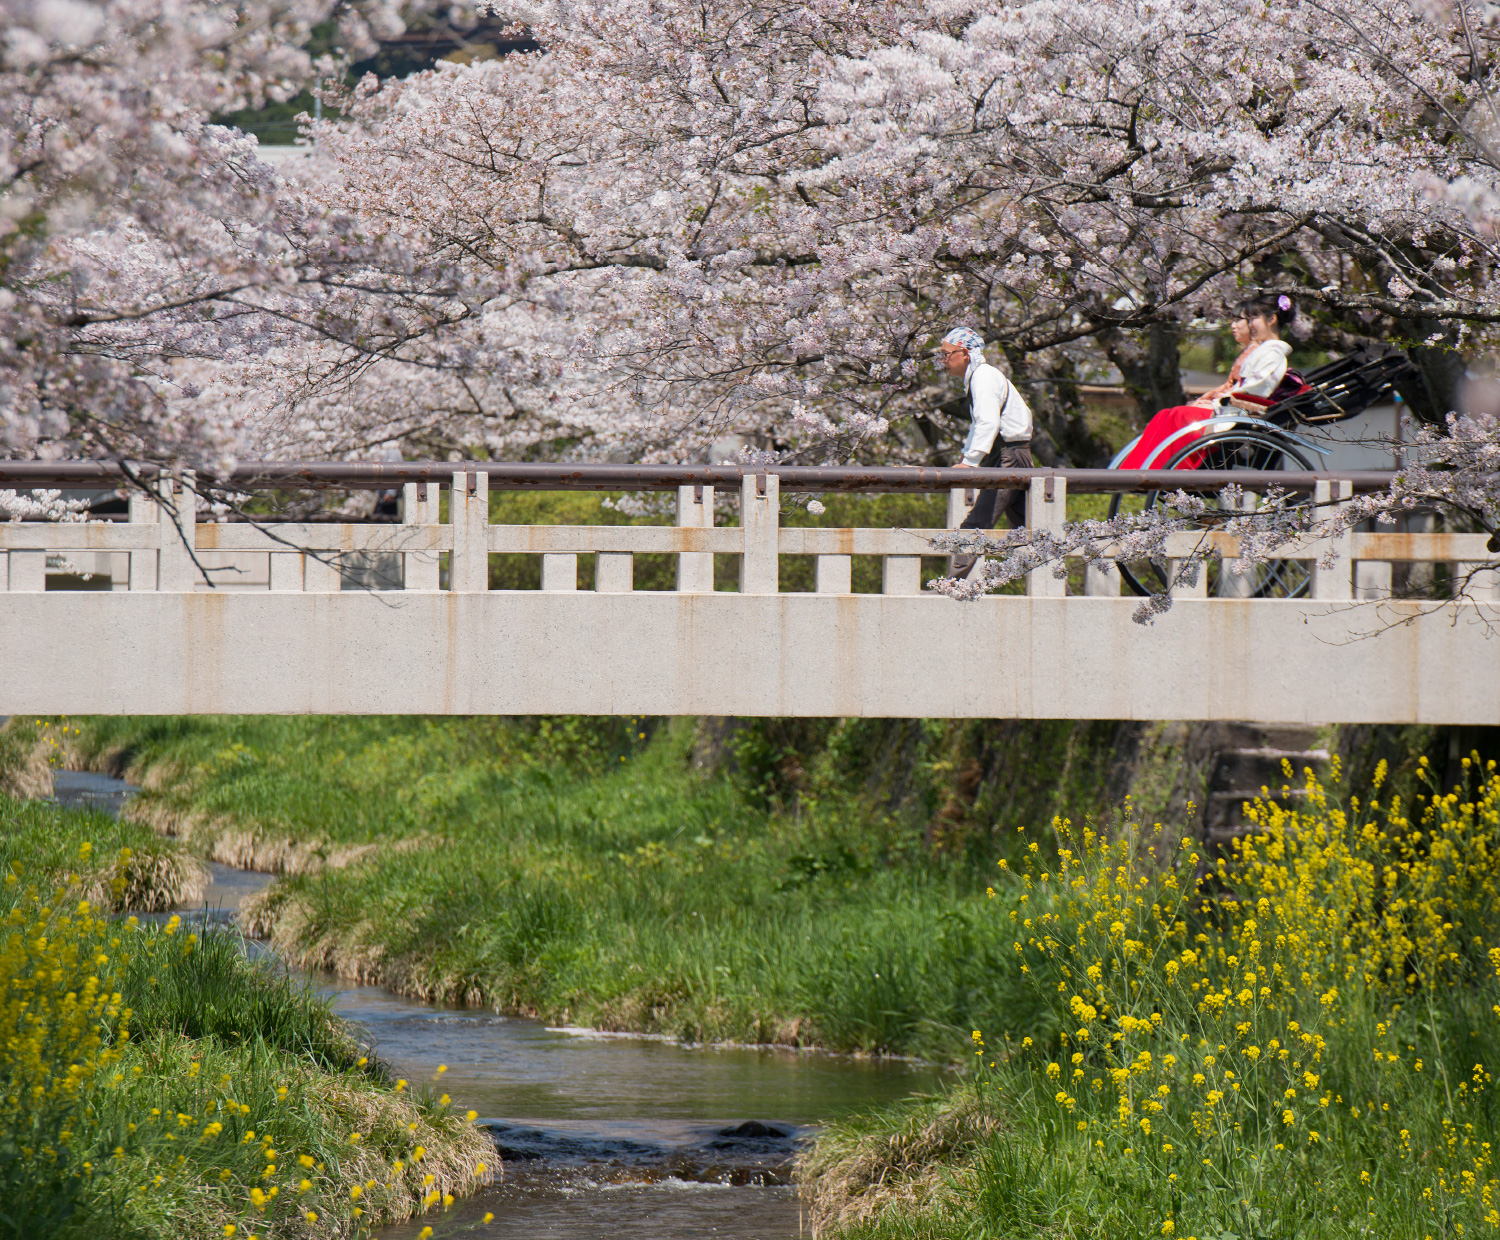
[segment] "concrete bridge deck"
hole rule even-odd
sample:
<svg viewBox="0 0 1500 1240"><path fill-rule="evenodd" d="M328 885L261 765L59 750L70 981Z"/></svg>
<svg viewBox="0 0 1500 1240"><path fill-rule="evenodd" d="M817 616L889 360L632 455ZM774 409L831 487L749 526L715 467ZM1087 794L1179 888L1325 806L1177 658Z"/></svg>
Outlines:
<svg viewBox="0 0 1500 1240"><path fill-rule="evenodd" d="M1482 535L1353 534L1344 539L1335 569L1314 568L1309 598L1289 600L1181 597L1151 628L1132 621L1138 600L1121 594L1117 575L1090 571L1078 596L1047 569L1032 574L1025 593L960 603L920 591L920 561L935 530L781 528L778 473L740 470L740 525L715 527L712 486L678 487L676 526L491 526L486 472L449 465L448 519L440 521L438 484L405 482L400 524L201 524L182 494L133 499L128 522L0 524L0 713L550 713L1163 719L1500 724L1500 592L1486 582L1473 600L1361 601L1378 568L1399 560L1499 564ZM519 550L542 557L540 591L489 590L489 555ZM1030 479L1029 512L1034 525L1061 525L1069 479L1058 475ZM49 561L110 567L112 590L48 590ZM676 591L634 590L632 556L649 552L677 556ZM779 591L779 556L816 556L814 593ZM851 593L852 555L882 557L883 593ZM739 592L714 591L713 555L740 557ZM237 569L237 588L207 588L199 564ZM578 556L595 555L595 589L578 590ZM396 589L348 589L356 560L363 573ZM1349 482L1325 478L1316 484L1325 501L1349 494ZM950 525L963 513L964 492L949 495ZM1327 546L1309 543L1296 557L1317 560Z"/></svg>

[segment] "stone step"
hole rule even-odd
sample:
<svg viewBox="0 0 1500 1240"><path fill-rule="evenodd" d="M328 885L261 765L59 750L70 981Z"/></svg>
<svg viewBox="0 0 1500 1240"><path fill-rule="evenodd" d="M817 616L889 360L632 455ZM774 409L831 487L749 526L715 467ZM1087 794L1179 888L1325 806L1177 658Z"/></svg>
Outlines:
<svg viewBox="0 0 1500 1240"><path fill-rule="evenodd" d="M1213 792L1208 795L1211 802L1250 801L1260 799L1278 801L1290 799L1304 798L1308 796L1306 789L1298 788L1288 788L1284 790L1236 790Z"/></svg>
<svg viewBox="0 0 1500 1240"><path fill-rule="evenodd" d="M1322 772L1332 760L1329 751L1318 744L1318 730L1290 723L1268 725L1238 723L1226 725L1217 736L1217 748L1211 766L1201 828L1205 844L1219 848L1260 828L1244 820L1243 807L1247 802L1264 801L1288 807L1307 797L1306 789L1298 786L1307 767ZM1285 765L1290 764L1294 774L1287 776Z"/></svg>
<svg viewBox="0 0 1500 1240"><path fill-rule="evenodd" d="M1291 751L1309 751L1315 748L1318 737L1317 729L1296 725L1272 725L1255 728L1257 734L1249 744Z"/></svg>
<svg viewBox="0 0 1500 1240"><path fill-rule="evenodd" d="M1225 750L1220 752L1238 757L1268 759L1276 761L1289 760L1295 763L1328 763L1332 757L1326 749L1285 749L1269 747L1258 748L1238 748Z"/></svg>

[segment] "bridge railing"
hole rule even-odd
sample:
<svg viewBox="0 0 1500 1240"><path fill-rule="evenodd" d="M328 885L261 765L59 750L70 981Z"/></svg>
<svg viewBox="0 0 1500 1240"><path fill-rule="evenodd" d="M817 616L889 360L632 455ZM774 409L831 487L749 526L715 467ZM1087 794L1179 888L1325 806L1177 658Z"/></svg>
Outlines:
<svg viewBox="0 0 1500 1240"><path fill-rule="evenodd" d="M0 592L45 591L50 567L106 575L115 589L186 592L218 587L322 594L360 585L416 591L487 592L491 553L530 553L541 557L541 590L560 593L578 589L578 556L595 556L594 591L619 594L634 589L634 555L667 553L677 558L676 589L683 593L714 592L714 555L738 556L740 593L778 593L781 555L814 557L816 594L851 594L853 556L880 557L883 594L921 594L921 563L939 529L786 527L780 521L781 491L921 491L947 494L947 530L958 526L980 486L1024 487L1029 525L1054 528L1065 523L1067 493L1217 488L1231 481L1250 489L1280 488L1307 493L1322 505L1346 502L1355 492L1387 487L1391 474L1376 471L1323 474L1184 471L994 470L700 466L592 466L425 463L292 463L246 465L214 486L224 490L328 488L400 491L402 513L397 523L199 521L193 479L136 471L126 521L78 523L14 522L0 524ZM1333 569L1317 567L1329 544L1317 539L1284 552L1284 558L1314 561L1310 594L1315 599L1339 600L1379 592L1394 562L1449 562L1460 575L1500 564L1483 534L1375 533L1345 534ZM496 489L675 491L676 525L496 525L489 520L491 485ZM0 487L114 487L123 470L108 463L0 463ZM1169 540L1168 557L1184 557L1207 538L1227 556L1238 554L1233 537L1183 532ZM1025 593L1035 597L1064 597L1070 585L1047 568L1029 573ZM1082 577L1083 596L1118 596L1119 574L1091 567ZM738 493L739 525L715 525L715 500L727 489ZM1484 572L1470 583L1469 594L1500 599L1499 572ZM440 494L447 490L447 520L440 520Z"/></svg>

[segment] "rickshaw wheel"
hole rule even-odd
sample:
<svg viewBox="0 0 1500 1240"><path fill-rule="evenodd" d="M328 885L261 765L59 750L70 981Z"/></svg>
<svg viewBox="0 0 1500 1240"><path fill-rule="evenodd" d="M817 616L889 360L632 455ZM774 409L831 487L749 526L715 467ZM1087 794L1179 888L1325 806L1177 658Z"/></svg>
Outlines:
<svg viewBox="0 0 1500 1240"><path fill-rule="evenodd" d="M1202 437L1178 450L1163 468L1174 469L1188 459L1201 454L1204 458L1195 468L1219 470L1313 471L1316 467L1296 444L1266 432L1253 430L1230 430ZM1276 560L1252 566L1237 578L1223 562L1208 562L1203 569L1208 574L1207 591L1211 597L1296 598L1306 593L1310 580L1310 566L1306 561ZM1120 576L1132 594L1147 596L1165 592L1168 585L1166 563L1160 560L1118 561ZM1151 491L1145 495L1142 511L1166 503L1163 491ZM1109 517L1119 515L1125 496L1117 492L1110 501ZM1183 490L1192 492L1191 470L1185 470ZM1217 504L1216 492L1204 497Z"/></svg>

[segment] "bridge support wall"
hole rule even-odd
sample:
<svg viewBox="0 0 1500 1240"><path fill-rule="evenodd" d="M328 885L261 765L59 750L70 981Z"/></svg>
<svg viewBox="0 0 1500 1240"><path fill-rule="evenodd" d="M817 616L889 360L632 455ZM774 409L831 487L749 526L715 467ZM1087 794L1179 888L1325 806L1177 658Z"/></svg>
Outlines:
<svg viewBox="0 0 1500 1240"><path fill-rule="evenodd" d="M934 596L533 591L408 592L0 593L0 713L534 713L1066 718L1500 724L1500 605L1466 601L1368 604L1225 599L1181 600L1150 628L1133 623L1134 598L998 596L964 604Z"/></svg>

